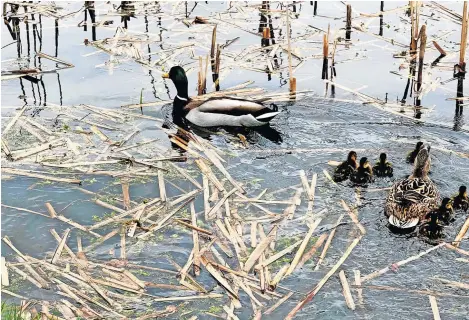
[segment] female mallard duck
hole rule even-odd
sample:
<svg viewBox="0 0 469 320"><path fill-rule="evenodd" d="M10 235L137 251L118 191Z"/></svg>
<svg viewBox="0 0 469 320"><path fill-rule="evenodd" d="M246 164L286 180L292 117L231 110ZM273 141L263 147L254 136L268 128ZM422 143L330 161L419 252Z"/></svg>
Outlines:
<svg viewBox="0 0 469 320"><path fill-rule="evenodd" d="M347 160L341 163L336 169L334 173L334 177L333 178L335 182L340 182L348 179L350 176L357 168L358 167L356 161L357 157L357 153L354 151L350 151L348 155Z"/></svg>
<svg viewBox="0 0 469 320"><path fill-rule="evenodd" d="M350 179L352 182L360 184L368 183L372 182L373 178L373 176L372 169L368 160L365 156L360 159L360 163L358 169L351 174Z"/></svg>
<svg viewBox="0 0 469 320"><path fill-rule="evenodd" d="M376 176L381 177L392 177L393 175L393 168L391 163L387 161L387 157L386 153L381 153L380 155L380 159L375 165L373 168L373 172Z"/></svg>
<svg viewBox="0 0 469 320"><path fill-rule="evenodd" d="M265 125L277 115L281 112L274 111L263 105L260 101L253 101L230 97L222 97L210 98L206 100L195 100L188 97L188 81L184 69L179 66L173 66L168 74L163 74L162 78L168 78L172 80L177 90L177 94L173 102L173 119L180 119L184 118L196 125L202 127L227 126L234 126L255 127Z"/></svg>
<svg viewBox="0 0 469 320"><path fill-rule="evenodd" d="M385 213L388 217L389 224L401 229L415 227L424 216L440 203L440 198L439 192L436 186L428 176L431 162L430 159L430 145L422 145L420 150L415 158L413 174L406 179L401 180L397 182L392 186L387 198L385 206Z"/></svg>
<svg viewBox="0 0 469 320"><path fill-rule="evenodd" d="M409 152L406 158L406 161L409 163L413 164L415 159L421 148L423 144L423 142L419 141L416 145L414 150Z"/></svg>
<svg viewBox="0 0 469 320"><path fill-rule="evenodd" d="M469 209L469 198L467 194L467 190L466 186L460 186L458 195L454 196L452 199L453 203L453 207L455 210L459 210L466 211Z"/></svg>

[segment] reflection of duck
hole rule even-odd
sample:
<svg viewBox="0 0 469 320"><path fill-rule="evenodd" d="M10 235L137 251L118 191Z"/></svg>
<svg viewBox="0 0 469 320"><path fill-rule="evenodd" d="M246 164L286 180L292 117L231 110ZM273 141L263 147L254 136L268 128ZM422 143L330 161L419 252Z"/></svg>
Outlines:
<svg viewBox="0 0 469 320"><path fill-rule="evenodd" d="M458 194L452 198L453 202L453 208L456 210L460 210L467 211L469 208L469 198L467 194L467 190L466 186L460 186Z"/></svg>
<svg viewBox="0 0 469 320"><path fill-rule="evenodd" d="M385 213L389 218L389 223L398 228L408 228L415 227L424 216L433 209L433 207L437 206L440 200L439 192L436 186L429 178L428 174L430 167L430 146L423 145L415 159L413 173L409 178L398 181L392 186L387 198L385 208Z"/></svg>
<svg viewBox="0 0 469 320"><path fill-rule="evenodd" d="M356 170L357 166L356 160L357 158L357 153L354 151L350 151L348 155L347 160L341 163L336 169L334 173L334 177L333 178L335 182L340 182L348 179L352 173Z"/></svg>
<svg viewBox="0 0 469 320"><path fill-rule="evenodd" d="M422 147L423 143L424 142L418 141L414 150L409 152L406 158L406 161L413 164L416 157L419 152L421 147Z"/></svg>
<svg viewBox="0 0 469 320"><path fill-rule="evenodd" d="M171 68L169 74L164 74L162 78L168 78L172 80L178 92L173 103L173 118L184 118L188 120L192 123L201 127L226 126L234 126L255 127L265 125L275 117L279 112L269 109L261 103L263 101L253 101L230 97L222 97L210 98L206 100L195 100L188 97L188 81L184 69L178 66Z"/></svg>
<svg viewBox="0 0 469 320"><path fill-rule="evenodd" d="M381 177L392 177L393 175L393 168L391 163L387 161L387 157L386 153L381 153L380 155L380 159L375 165L373 168L373 172L376 176Z"/></svg>
<svg viewBox="0 0 469 320"><path fill-rule="evenodd" d="M366 157L364 157L360 159L360 163L358 169L351 174L350 176L350 180L355 183L361 184L368 183L372 182L373 176L372 169Z"/></svg>

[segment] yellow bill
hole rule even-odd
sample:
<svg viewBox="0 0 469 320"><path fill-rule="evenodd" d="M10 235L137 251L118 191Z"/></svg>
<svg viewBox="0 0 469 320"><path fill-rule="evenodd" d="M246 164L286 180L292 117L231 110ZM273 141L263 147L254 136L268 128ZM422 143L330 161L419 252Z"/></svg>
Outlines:
<svg viewBox="0 0 469 320"><path fill-rule="evenodd" d="M166 78L165 79L169 78L169 74L167 73L163 73L162 76L162 78Z"/></svg>

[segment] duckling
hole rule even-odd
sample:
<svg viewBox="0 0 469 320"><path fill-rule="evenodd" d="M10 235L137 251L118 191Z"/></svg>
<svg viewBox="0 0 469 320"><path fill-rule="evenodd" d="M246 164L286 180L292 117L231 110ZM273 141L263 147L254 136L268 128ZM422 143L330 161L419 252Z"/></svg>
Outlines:
<svg viewBox="0 0 469 320"><path fill-rule="evenodd" d="M356 161L357 157L357 153L354 151L350 151L348 155L347 160L341 163L336 169L334 173L333 180L336 182L341 182L348 179L350 176L357 168L358 167Z"/></svg>
<svg viewBox="0 0 469 320"><path fill-rule="evenodd" d="M373 178L373 174L372 169L368 160L365 156L360 159L360 164L357 170L353 172L350 176L350 180L355 183L363 184L372 182Z"/></svg>
<svg viewBox="0 0 469 320"><path fill-rule="evenodd" d="M469 209L469 198L467 194L467 190L466 186L460 186L459 190L459 194L458 194L452 198L453 202L453 207L455 210L459 210L466 211Z"/></svg>
<svg viewBox="0 0 469 320"><path fill-rule="evenodd" d="M254 101L230 97L217 97L204 100L192 99L188 97L188 80L185 72L183 68L179 66L173 66L168 74L163 74L162 77L171 79L177 90L177 94L173 102L173 119L177 122L181 123L181 119L186 119L192 123L200 127L233 126L256 127L268 124L274 117L280 113L276 110L272 110L262 104L261 100Z"/></svg>
<svg viewBox="0 0 469 320"><path fill-rule="evenodd" d="M407 178L394 183L387 197L385 207L385 213L388 218L389 223L395 227L404 229L415 227L419 222L423 218L435 207L440 203L440 195L437 187L428 176L431 164L430 155L430 145L422 145L414 162L414 167L412 175Z"/></svg>
<svg viewBox="0 0 469 320"><path fill-rule="evenodd" d="M439 214L438 219L440 221L444 224L447 225L454 220L453 215L453 203L451 199L449 198L444 198L442 201L441 206L436 210ZM429 216L430 213L426 215Z"/></svg>
<svg viewBox="0 0 469 320"><path fill-rule="evenodd" d="M425 223L423 223L419 229L419 233L422 235L427 237L431 239L436 239L441 237L442 233L443 227L439 222L439 218L440 214L439 209L437 210L433 210L428 213L425 218L428 219Z"/></svg>
<svg viewBox="0 0 469 320"><path fill-rule="evenodd" d="M416 145L414 150L409 152L406 158L406 161L409 163L413 164L417 155L423 144L423 142L419 141Z"/></svg>
<svg viewBox="0 0 469 320"><path fill-rule="evenodd" d="M381 177L392 177L393 175L393 168L391 163L387 161L387 157L386 153L381 153L380 156L380 161L376 162L375 166L373 168L373 172L376 176Z"/></svg>

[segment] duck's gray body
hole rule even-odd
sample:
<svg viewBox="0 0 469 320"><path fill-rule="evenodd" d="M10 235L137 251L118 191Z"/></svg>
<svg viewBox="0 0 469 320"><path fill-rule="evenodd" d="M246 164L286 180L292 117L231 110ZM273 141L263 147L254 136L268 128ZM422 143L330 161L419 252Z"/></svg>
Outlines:
<svg viewBox="0 0 469 320"><path fill-rule="evenodd" d="M226 126L234 126L255 127L265 125L280 112L271 111L263 105L259 103L251 101L232 98L220 98L218 99L211 99L204 102L198 106L191 109L191 103L188 104L189 111L186 115L186 119L198 126L203 127Z"/></svg>

